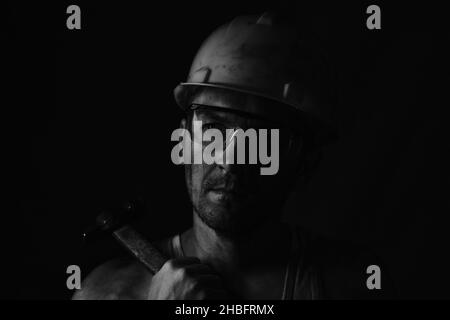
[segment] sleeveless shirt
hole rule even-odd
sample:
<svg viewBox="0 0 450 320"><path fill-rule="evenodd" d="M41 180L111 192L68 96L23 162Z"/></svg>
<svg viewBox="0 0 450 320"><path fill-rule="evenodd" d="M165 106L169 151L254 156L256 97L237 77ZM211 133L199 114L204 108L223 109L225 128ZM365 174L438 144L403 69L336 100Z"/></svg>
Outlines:
<svg viewBox="0 0 450 320"><path fill-rule="evenodd" d="M309 247L310 238L309 233L294 227L289 228L291 236L291 251L286 268L284 279L283 291L281 300L313 300L322 299L323 293L322 286L318 270L315 267L311 260L311 254L309 251ZM170 239L169 249L172 257L177 258L185 256L182 247L179 233Z"/></svg>

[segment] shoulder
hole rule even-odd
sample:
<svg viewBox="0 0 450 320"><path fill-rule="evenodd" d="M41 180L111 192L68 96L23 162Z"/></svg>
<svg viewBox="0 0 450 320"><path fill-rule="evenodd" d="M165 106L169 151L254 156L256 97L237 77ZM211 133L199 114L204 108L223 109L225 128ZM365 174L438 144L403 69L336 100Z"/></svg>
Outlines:
<svg viewBox="0 0 450 320"><path fill-rule="evenodd" d="M131 259L117 259L106 262L94 269L83 281L81 285L81 289L74 294L72 300L107 300L130 299L145 299L145 289L150 283L152 275L142 264L135 260Z"/></svg>
<svg viewBox="0 0 450 320"><path fill-rule="evenodd" d="M83 281L81 285L81 289L76 291L72 299L75 300L107 300L130 299L136 299L140 300L148 298L146 296L152 278L152 274L142 263L131 257L126 258L114 259L102 264L94 269ZM166 256L170 257L170 242L171 238L167 238L152 243L156 248Z"/></svg>
<svg viewBox="0 0 450 320"><path fill-rule="evenodd" d="M382 260L373 250L365 246L355 244L349 241L339 240L310 235L307 242L307 247L308 257L311 265L319 273L325 298L334 299L387 299L395 297L395 290L385 263ZM367 269L371 266L379 266L381 273L381 289L368 289L367 282L368 278L372 275L372 271Z"/></svg>

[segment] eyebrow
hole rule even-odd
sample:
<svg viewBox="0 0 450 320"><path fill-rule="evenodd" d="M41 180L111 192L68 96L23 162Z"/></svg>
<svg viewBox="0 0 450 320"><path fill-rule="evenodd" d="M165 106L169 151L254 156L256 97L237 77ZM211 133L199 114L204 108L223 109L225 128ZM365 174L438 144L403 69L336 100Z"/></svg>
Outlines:
<svg viewBox="0 0 450 320"><path fill-rule="evenodd" d="M205 118L220 122L226 122L226 120L227 120L225 115L217 114L216 112L212 112L200 109L195 109L197 110L194 110L197 115Z"/></svg>
<svg viewBox="0 0 450 320"><path fill-rule="evenodd" d="M222 111L222 109L217 107L206 106L198 104L193 104L193 111L196 112L199 116L203 116L209 120L218 122L226 125L235 122L226 116L227 113L231 113L240 116L244 117L244 123L246 123L245 127L249 127L248 124L249 121L256 121L260 122L257 127L264 128L270 128L274 127L276 128L280 128L281 124L264 118L252 115L248 113L237 110L230 110Z"/></svg>
<svg viewBox="0 0 450 320"><path fill-rule="evenodd" d="M211 109L207 110L199 106L198 108L194 109L194 111L199 117L200 118L204 117L205 119L206 120L220 123L226 125L232 125L236 122L232 120L234 119L230 119L227 117L225 112L219 110Z"/></svg>

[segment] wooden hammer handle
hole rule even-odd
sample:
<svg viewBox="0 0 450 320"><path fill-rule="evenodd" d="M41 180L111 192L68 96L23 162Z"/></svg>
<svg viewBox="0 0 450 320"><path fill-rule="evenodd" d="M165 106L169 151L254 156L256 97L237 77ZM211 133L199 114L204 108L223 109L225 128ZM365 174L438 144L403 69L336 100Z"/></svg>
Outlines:
<svg viewBox="0 0 450 320"><path fill-rule="evenodd" d="M116 239L138 259L142 263L154 274L158 272L167 260L153 245L134 229L128 225L125 225L113 232Z"/></svg>

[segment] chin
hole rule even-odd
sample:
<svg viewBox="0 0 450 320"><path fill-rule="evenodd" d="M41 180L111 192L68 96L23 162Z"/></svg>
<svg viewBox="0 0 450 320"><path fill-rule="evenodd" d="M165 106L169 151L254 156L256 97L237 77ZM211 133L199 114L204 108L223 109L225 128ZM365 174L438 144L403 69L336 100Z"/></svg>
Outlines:
<svg viewBox="0 0 450 320"><path fill-rule="evenodd" d="M260 215L256 215L254 211L249 209L247 204L236 203L212 204L208 204L200 206L199 210L196 210L199 217L205 224L214 230L219 234L234 237L244 234L251 233L264 219Z"/></svg>

